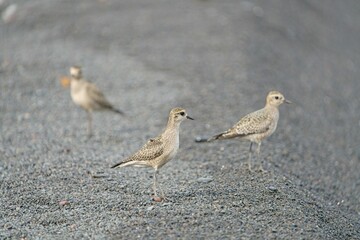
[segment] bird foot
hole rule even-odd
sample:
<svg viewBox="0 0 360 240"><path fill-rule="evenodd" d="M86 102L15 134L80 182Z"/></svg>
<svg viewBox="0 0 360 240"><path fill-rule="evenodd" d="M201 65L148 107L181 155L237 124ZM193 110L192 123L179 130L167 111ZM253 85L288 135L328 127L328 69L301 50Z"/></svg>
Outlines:
<svg viewBox="0 0 360 240"><path fill-rule="evenodd" d="M261 164L258 169L259 172L263 173L267 173L268 171L263 168L262 164Z"/></svg>
<svg viewBox="0 0 360 240"><path fill-rule="evenodd" d="M170 199L164 196L160 196L162 197L156 195L152 195L152 200L156 202L160 202L169 201Z"/></svg>
<svg viewBox="0 0 360 240"><path fill-rule="evenodd" d="M248 168L249 172L252 172L250 173L254 172L254 171L251 166L251 164L248 164Z"/></svg>

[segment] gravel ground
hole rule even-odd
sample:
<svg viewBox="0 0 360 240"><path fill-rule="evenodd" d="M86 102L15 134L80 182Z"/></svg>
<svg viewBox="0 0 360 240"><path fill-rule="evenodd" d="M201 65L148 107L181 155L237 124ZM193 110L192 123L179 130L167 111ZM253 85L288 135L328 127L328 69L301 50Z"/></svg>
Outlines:
<svg viewBox="0 0 360 240"><path fill-rule="evenodd" d="M240 1L190 0L184 1L148 0L88 0L26 1L14 0L0 3L0 12L4 13L10 3L18 5L15 13L0 22L0 128L0 239L117 239L121 238L252 239L360 239L360 118L359 83L360 47L360 2L356 0L336 1L274 0ZM281 90L294 105L281 106L281 116L276 133L262 144L262 155L269 173L249 173L246 168L248 144L234 140L197 145L193 139L198 136L209 136L230 127L243 115L263 106L266 93L273 89ZM182 106L196 120L182 123L180 150L176 158L165 166L160 173L160 182L170 201L159 203L151 201L152 170L130 168L113 170L108 168L138 149L149 137L155 136L164 128L170 108ZM94 138L86 140L86 115L71 102L69 91L60 87L59 78L67 74L70 65L83 65L85 76L100 87L114 104L128 114L126 118L107 112L94 114Z"/></svg>

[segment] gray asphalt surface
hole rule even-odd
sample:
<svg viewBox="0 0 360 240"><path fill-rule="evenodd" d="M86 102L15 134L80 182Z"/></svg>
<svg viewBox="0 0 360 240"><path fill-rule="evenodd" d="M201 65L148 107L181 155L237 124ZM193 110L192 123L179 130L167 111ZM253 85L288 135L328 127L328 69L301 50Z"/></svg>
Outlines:
<svg viewBox="0 0 360 240"><path fill-rule="evenodd" d="M122 238L201 239L360 239L360 119L359 82L360 48L360 2L356 0L337 1L283 0L244 1L230 0L225 1L203 0L172 1L94 0L22 1L14 0L18 7L10 22L0 22L0 190L0 239L118 239ZM233 140L198 145L193 140L198 136L211 136L231 126L247 113L262 107L267 92L275 88L295 104L282 106L278 129L262 146L262 155L269 173L246 172L248 143ZM160 183L170 200L159 204L150 200L153 170L130 168L113 170L109 167L135 151L150 137L157 136L165 126L170 108L182 106L197 120L184 122L181 128L180 149L176 158L160 170ZM99 86L116 106L128 114L126 118L107 112L94 114L94 138L86 140L86 115L71 102L69 91L60 87L59 78L68 74L68 67L75 64L83 66L86 78ZM11 3L6 0L0 7L1 12Z"/></svg>

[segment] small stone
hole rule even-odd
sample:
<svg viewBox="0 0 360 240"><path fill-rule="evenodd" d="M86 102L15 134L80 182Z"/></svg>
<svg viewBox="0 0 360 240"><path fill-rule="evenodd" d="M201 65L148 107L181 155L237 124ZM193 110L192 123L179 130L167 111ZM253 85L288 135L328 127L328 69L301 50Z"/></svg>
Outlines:
<svg viewBox="0 0 360 240"><path fill-rule="evenodd" d="M153 199L153 201L158 202L162 202L163 198L156 196L154 196Z"/></svg>
<svg viewBox="0 0 360 240"><path fill-rule="evenodd" d="M4 226L4 228L8 230L13 229L13 225L10 223L6 223Z"/></svg>
<svg viewBox="0 0 360 240"><path fill-rule="evenodd" d="M205 142L208 140L205 138L200 136L196 136L198 137L195 137L195 142Z"/></svg>
<svg viewBox="0 0 360 240"><path fill-rule="evenodd" d="M205 183L209 183L209 182L213 181L213 178L211 177L201 177L197 179L197 182Z"/></svg>
<svg viewBox="0 0 360 240"><path fill-rule="evenodd" d="M277 188L273 186L269 186L268 188L269 190L275 192L279 190Z"/></svg>
<svg viewBox="0 0 360 240"><path fill-rule="evenodd" d="M145 210L150 211L154 209L154 206L150 206Z"/></svg>
<svg viewBox="0 0 360 240"><path fill-rule="evenodd" d="M69 205L71 203L67 200L61 200L59 203L60 207L61 206Z"/></svg>

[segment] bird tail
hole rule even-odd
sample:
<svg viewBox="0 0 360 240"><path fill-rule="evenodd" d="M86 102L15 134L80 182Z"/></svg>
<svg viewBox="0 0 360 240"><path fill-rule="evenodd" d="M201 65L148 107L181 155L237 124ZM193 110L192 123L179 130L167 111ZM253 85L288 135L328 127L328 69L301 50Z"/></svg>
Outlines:
<svg viewBox="0 0 360 240"><path fill-rule="evenodd" d="M111 168L115 168L120 166L120 167L125 164L125 162L121 162L116 164L112 166L111 167Z"/></svg>
<svg viewBox="0 0 360 240"><path fill-rule="evenodd" d="M206 140L208 141L206 142L210 142L216 140L230 139L242 136L244 135L239 135L237 132L232 129L230 129L226 131L216 135Z"/></svg>
<svg viewBox="0 0 360 240"><path fill-rule="evenodd" d="M132 161L132 160L128 158L129 159L126 159L123 161L116 164L110 167L113 168L120 167L124 167L134 165L136 165L137 162L136 161Z"/></svg>
<svg viewBox="0 0 360 240"><path fill-rule="evenodd" d="M207 139L206 141L209 142L213 142L211 141L218 140L226 138L223 136L228 132L225 132L221 133Z"/></svg>
<svg viewBox="0 0 360 240"><path fill-rule="evenodd" d="M211 142L215 140L219 140L229 138L227 134L228 134L228 132L225 132L221 133L209 138L203 137L197 137L195 138L195 142L200 143L207 142Z"/></svg>
<svg viewBox="0 0 360 240"><path fill-rule="evenodd" d="M115 113L122 114L120 115L124 115L126 114L122 111L118 109L112 107L111 110L112 111Z"/></svg>
<svg viewBox="0 0 360 240"><path fill-rule="evenodd" d="M111 168L115 168L121 165L121 163L118 163L112 166L111 167Z"/></svg>

